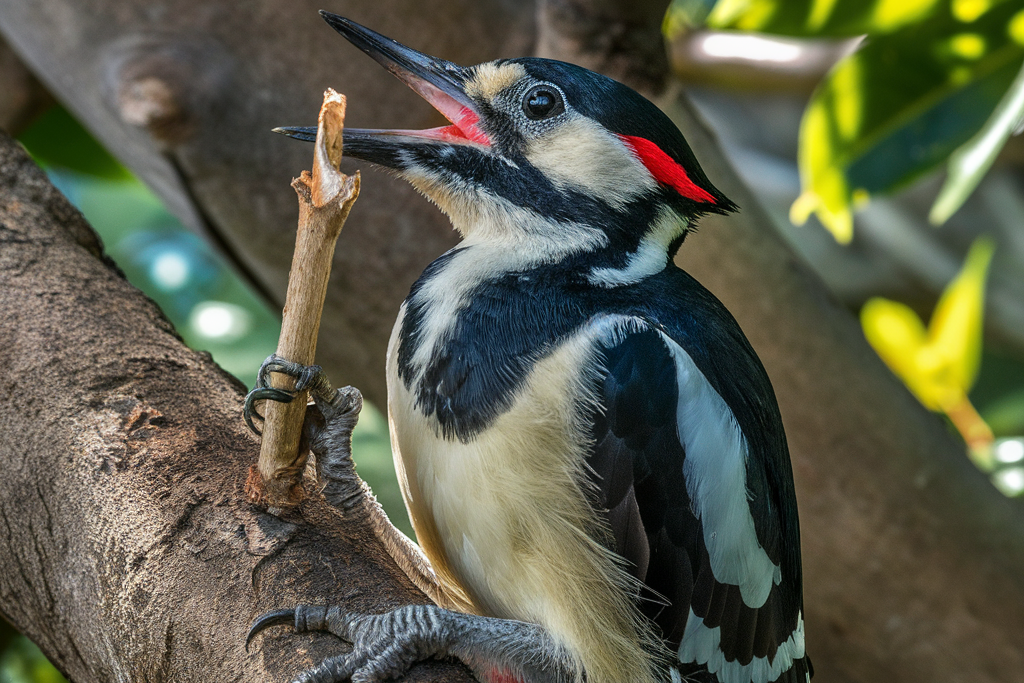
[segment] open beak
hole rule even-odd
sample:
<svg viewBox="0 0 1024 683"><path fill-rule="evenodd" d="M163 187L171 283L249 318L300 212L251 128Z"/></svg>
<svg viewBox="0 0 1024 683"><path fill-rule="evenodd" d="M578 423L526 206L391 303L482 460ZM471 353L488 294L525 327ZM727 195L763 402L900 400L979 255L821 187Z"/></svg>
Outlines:
<svg viewBox="0 0 1024 683"><path fill-rule="evenodd" d="M391 167L395 167L397 148L404 145L434 141L452 144L471 144L490 146L490 139L479 127L479 117L477 106L465 92L465 84L472 70L416 51L343 17L321 10L320 14L330 26L408 85L450 121L452 125L424 130L374 130L345 128L343 138L346 155ZM315 141L317 127L280 127L273 131L301 140Z"/></svg>

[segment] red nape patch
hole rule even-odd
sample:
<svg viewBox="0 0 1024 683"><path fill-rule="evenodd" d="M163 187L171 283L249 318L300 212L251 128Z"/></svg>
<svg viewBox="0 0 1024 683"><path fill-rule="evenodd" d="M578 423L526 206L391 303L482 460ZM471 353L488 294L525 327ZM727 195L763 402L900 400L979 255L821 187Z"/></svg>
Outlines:
<svg viewBox="0 0 1024 683"><path fill-rule="evenodd" d="M670 186L683 196L694 201L716 203L715 198L707 191L695 184L688 176L684 168L675 161L659 147L654 143L644 138L635 136L617 135L628 146L658 182Z"/></svg>
<svg viewBox="0 0 1024 683"><path fill-rule="evenodd" d="M516 677L507 670L494 667L492 667L488 673L486 683L526 683L523 680Z"/></svg>

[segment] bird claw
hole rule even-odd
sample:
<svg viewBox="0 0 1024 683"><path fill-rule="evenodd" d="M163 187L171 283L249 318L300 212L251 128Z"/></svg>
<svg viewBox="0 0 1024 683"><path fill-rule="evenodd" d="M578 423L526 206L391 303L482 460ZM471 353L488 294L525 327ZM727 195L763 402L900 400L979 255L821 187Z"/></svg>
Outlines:
<svg viewBox="0 0 1024 683"><path fill-rule="evenodd" d="M248 428L254 433L259 436L263 432L254 424L253 417L257 418L261 423L264 419L264 416L256 410L256 403L262 400L272 400L284 403L289 403L297 396L297 392L269 387L257 387L248 393L245 400L243 411L243 417Z"/></svg>
<svg viewBox="0 0 1024 683"><path fill-rule="evenodd" d="M300 606L293 609L276 610L260 616L251 627L246 640L246 650L256 635L271 626L292 623L295 632L326 631L354 645L350 653L327 658L316 666L301 672L292 683L333 683L350 680L354 683L366 683L399 677L416 662L433 656L445 654L450 643L452 630L451 613L433 605L408 605L383 614L367 615L342 611L339 607Z"/></svg>
<svg viewBox="0 0 1024 683"><path fill-rule="evenodd" d="M256 410L256 404L264 399L287 403L291 402L300 392L308 390L317 402L330 403L335 397L329 381L319 365L306 366L286 360L272 353L261 364L253 390L248 393L244 402L243 415L246 424L255 434L260 435L261 431L256 427L253 418L263 421L263 415ZM295 390L278 389L271 386L270 375L274 372L281 373L295 378Z"/></svg>
<svg viewBox="0 0 1024 683"><path fill-rule="evenodd" d="M272 626L293 623L296 610L292 609L280 609L265 613L256 619L248 632L245 642L245 650L248 652L251 643L255 636L264 630Z"/></svg>

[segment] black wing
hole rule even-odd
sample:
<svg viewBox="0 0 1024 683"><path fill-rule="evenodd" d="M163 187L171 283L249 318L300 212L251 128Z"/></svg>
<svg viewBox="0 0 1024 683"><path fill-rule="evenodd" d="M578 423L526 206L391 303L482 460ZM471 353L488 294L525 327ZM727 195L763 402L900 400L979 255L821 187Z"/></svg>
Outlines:
<svg viewBox="0 0 1024 683"><path fill-rule="evenodd" d="M737 585L720 582L713 571L698 502L693 500L684 473L686 455L677 415L678 402L689 398L679 388L675 342L661 331L649 328L634 331L600 348L605 371L598 392L601 404L594 417L593 448L588 460L598 492L597 508L606 512L616 552L627 560L634 575L648 588L639 607L659 628L669 646L691 661L680 661L680 672L698 681L764 683L770 681L807 682L810 665L803 648L799 567L787 567L779 550L800 539L783 537L787 524L758 522L758 542L776 564L782 562L781 575L761 606L747 606ZM750 500L756 515L779 507L770 502ZM747 485L747 498L766 486ZM747 478L759 476L760 470L747 466ZM795 515L795 500L781 501L791 505Z"/></svg>

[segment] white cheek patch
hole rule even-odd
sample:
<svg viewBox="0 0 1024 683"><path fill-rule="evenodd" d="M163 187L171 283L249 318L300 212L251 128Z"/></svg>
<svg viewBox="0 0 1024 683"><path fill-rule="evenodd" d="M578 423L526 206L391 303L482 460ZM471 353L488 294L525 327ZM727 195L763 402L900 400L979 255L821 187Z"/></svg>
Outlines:
<svg viewBox="0 0 1024 683"><path fill-rule="evenodd" d="M660 213L653 226L643 237L636 251L630 255L625 266L621 268L602 267L593 269L588 276L589 282L594 285L608 288L633 284L662 271L667 267L669 261L668 254L669 245L687 230L687 222L672 210L666 208Z"/></svg>
<svg viewBox="0 0 1024 683"><path fill-rule="evenodd" d="M633 152L616 136L597 123L577 114L570 114L571 118L544 135L530 142L526 154L528 160L560 189L574 190L597 197L618 209L639 195L657 189L657 182Z"/></svg>
<svg viewBox="0 0 1024 683"><path fill-rule="evenodd" d="M754 657L746 666L738 661L727 661L721 648L721 627L707 628L700 617L696 616L691 609L685 632L678 651L680 661L684 663L693 662L706 665L709 672L716 675L720 683L764 683L777 680L782 673L789 670L795 661L802 659L805 655L804 625L801 612L798 618L796 627L787 640L779 645L773 659L769 662L768 657Z"/></svg>
<svg viewBox="0 0 1024 683"><path fill-rule="evenodd" d="M508 257L529 265L555 262L571 254L600 249L607 245L607 235L598 228L577 222L551 220L532 210L512 203L478 186L459 179L444 177L433 171L411 165L402 174L418 191L432 201L448 216L456 230L467 239L465 243L523 252Z"/></svg>
<svg viewBox="0 0 1024 683"><path fill-rule="evenodd" d="M684 472L687 490L695 514L700 520L714 578L721 583L738 586L744 603L751 608L763 607L773 585L781 583L781 568L773 563L758 541L747 497L746 473L747 443L729 407L704 376L686 351L662 333L661 337L675 360L679 395L677 414L678 435L685 449Z"/></svg>

